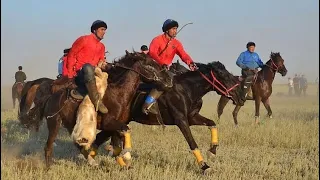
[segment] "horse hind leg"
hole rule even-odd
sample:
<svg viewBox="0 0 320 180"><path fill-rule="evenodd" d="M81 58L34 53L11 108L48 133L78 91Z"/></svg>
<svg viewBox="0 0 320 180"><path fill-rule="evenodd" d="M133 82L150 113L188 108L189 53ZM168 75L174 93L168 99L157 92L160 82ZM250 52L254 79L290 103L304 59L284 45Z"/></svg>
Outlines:
<svg viewBox="0 0 320 180"><path fill-rule="evenodd" d="M54 142L57 136L59 129L61 123L60 122L61 120L59 115L57 115L49 119L47 119L47 125L49 132L47 141L46 145L44 149L45 153L45 157L46 163L47 168L49 168L51 166L52 162L52 158L53 148Z"/></svg>

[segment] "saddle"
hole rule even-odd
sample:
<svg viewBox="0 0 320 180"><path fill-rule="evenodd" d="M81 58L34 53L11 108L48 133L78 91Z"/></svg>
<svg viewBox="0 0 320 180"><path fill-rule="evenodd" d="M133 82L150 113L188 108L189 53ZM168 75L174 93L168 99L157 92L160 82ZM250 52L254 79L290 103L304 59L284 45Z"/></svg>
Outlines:
<svg viewBox="0 0 320 180"><path fill-rule="evenodd" d="M254 85L255 84L258 76L258 73L257 73L253 76L252 85ZM245 79L241 76L235 76L238 78L239 82L241 82Z"/></svg>
<svg viewBox="0 0 320 180"><path fill-rule="evenodd" d="M256 81L257 81L258 73L255 73L252 80L252 85L249 87L248 92L246 99L248 100L252 100L254 99L252 90L252 86L255 85ZM240 83L245 79L241 76L238 76L238 79Z"/></svg>
<svg viewBox="0 0 320 180"><path fill-rule="evenodd" d="M69 79L69 78L65 76L61 76L61 77L52 82L51 90L53 94L54 93L62 89L67 89L71 90L70 92L72 96L72 93L74 93L74 90L77 89L78 86L76 84L74 78L73 79ZM83 99L82 95L80 98L79 96L79 98Z"/></svg>

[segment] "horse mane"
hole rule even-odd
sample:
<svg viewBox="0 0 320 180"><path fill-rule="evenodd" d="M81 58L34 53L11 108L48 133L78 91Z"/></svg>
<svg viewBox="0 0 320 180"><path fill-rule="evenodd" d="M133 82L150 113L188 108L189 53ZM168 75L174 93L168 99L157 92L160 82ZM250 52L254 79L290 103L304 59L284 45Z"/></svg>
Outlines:
<svg viewBox="0 0 320 180"><path fill-rule="evenodd" d="M114 60L113 65L114 63L115 67L108 71L109 77L108 76L108 81L109 83L113 83L120 84L124 82L125 78L124 78L123 74L129 70L121 67L116 66L118 65L130 68L138 61L140 61L143 55L140 53L134 51L133 53L128 53L130 52L126 51L126 54L121 57L117 60Z"/></svg>
<svg viewBox="0 0 320 180"><path fill-rule="evenodd" d="M232 82L236 82L236 78L237 79L233 74L229 72L221 62L217 61L214 61L207 64L200 63L196 63L196 64L198 67L200 72L202 72L204 74L209 74L212 70L214 74L214 75L220 78L223 78L226 82L230 81Z"/></svg>

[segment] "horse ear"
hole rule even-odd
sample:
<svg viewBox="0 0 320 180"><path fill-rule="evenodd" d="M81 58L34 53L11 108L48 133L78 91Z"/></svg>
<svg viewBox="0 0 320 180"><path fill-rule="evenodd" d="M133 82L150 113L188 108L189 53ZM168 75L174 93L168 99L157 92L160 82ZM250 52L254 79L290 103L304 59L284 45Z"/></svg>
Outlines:
<svg viewBox="0 0 320 180"><path fill-rule="evenodd" d="M130 54L126 49L125 51L126 55L129 55Z"/></svg>
<svg viewBox="0 0 320 180"><path fill-rule="evenodd" d="M179 59L177 59L177 64L180 64Z"/></svg>

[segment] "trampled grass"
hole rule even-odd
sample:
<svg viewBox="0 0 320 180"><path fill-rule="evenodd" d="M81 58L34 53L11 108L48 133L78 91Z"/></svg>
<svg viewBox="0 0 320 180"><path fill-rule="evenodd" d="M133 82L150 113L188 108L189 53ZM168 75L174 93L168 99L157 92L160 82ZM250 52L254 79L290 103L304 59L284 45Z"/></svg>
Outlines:
<svg viewBox="0 0 320 180"><path fill-rule="evenodd" d="M163 132L161 127L155 128L135 123L129 123L132 128L133 160L133 169L127 170L121 170L113 158L107 157L103 146L99 150L99 154L96 158L101 165L96 169L87 165L84 159L80 157L69 136L65 129L61 128L56 142L58 146L54 150L54 164L48 172L44 166L44 154L43 149L46 141L47 131L45 123L38 134L31 133L21 127L16 119L17 109L1 110L1 178L17 180L32 179L74 179L78 180L89 179L200 179L319 179L319 103L316 94L316 86L310 85L308 91L309 95L305 97L289 97L282 95L287 93L287 86L276 85L271 100L271 105L274 115L274 119L269 119L265 116L266 111L261 104L261 126L254 125L254 103L249 100L239 113L239 128L234 127L232 116L233 105L229 102L219 122L219 148L215 157L205 155L210 143L210 132L207 127L192 127L192 132L197 143L209 165L214 169L210 175L202 175L193 155L189 149L187 143L178 128L174 126L168 126ZM214 93L204 97L204 105L200 114L216 121L216 108L219 96Z"/></svg>

